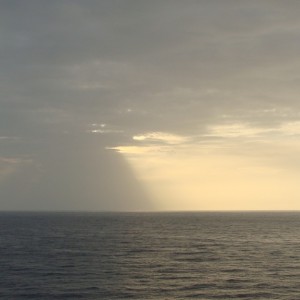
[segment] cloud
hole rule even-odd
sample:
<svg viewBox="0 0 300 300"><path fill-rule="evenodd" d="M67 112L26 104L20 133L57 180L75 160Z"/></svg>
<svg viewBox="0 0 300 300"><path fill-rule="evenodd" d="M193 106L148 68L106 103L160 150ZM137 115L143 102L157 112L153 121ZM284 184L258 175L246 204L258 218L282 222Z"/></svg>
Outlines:
<svg viewBox="0 0 300 300"><path fill-rule="evenodd" d="M23 168L27 166L32 164L33 161L30 159L15 157L0 157L0 184L8 180L17 173Z"/></svg>
<svg viewBox="0 0 300 300"><path fill-rule="evenodd" d="M107 147L108 150L114 150L118 152L123 154L136 155L146 154L149 155L162 152L169 151L170 151L170 148L166 147L158 146L118 146L116 147Z"/></svg>
<svg viewBox="0 0 300 300"><path fill-rule="evenodd" d="M97 147L102 150L109 148L124 154L132 154L171 151L190 147L194 144L209 148L213 143L222 149L229 148L233 140L261 139L265 142L298 136L300 115L299 78L300 23L298 13L300 5L297 1L234 1L159 0L149 1L121 0L97 1L91 0L39 1L2 1L0 5L0 65L0 157L26 157L37 163L40 159L46 166L46 146L58 147L57 143L65 139L76 148L82 148L73 141L90 143L89 138L97 140Z"/></svg>
<svg viewBox="0 0 300 300"><path fill-rule="evenodd" d="M93 137L65 136L65 138L48 140L31 154L34 159L6 158L0 158L0 209L27 210L74 210L97 211L101 210L110 211L114 210L125 211L148 210L153 208L151 201L143 185L139 182L131 168L123 157L112 151L105 150L99 141Z"/></svg>
<svg viewBox="0 0 300 300"><path fill-rule="evenodd" d="M299 5L294 2L284 6L278 1L269 2L255 1L249 3L197 1L188 1L188 5L175 1L155 1L149 4L144 1L113 1L95 2L63 1L40 2L30 1L25 4L15 3L3 4L1 19L3 54L1 64L1 90L4 114L8 116L3 124L10 127L5 132L14 130L31 132L39 124L40 130L47 130L49 124L43 125L45 118L51 119L62 126L74 127L72 120L80 121L82 127L98 118L138 134L137 130L148 132L154 131L184 133L203 130L207 123L213 123L220 114L229 114L234 118L246 119L250 122L266 122L279 117L266 114L255 115L250 111L285 107L298 108L297 94L300 88L296 85L299 67L295 62L299 52L298 37L299 20L295 12ZM129 108L135 113L130 116L118 113Z"/></svg>
<svg viewBox="0 0 300 300"><path fill-rule="evenodd" d="M215 125L210 127L209 129L209 133L204 136L213 137L230 138L245 137L249 138L258 137L272 132L275 130L268 128L264 128L252 127L248 125L244 124L234 123L236 124Z"/></svg>
<svg viewBox="0 0 300 300"><path fill-rule="evenodd" d="M300 121L296 121L294 122L287 122L283 124L282 124L278 130L281 133L285 135L292 136L299 136L300 132Z"/></svg>
<svg viewBox="0 0 300 300"><path fill-rule="evenodd" d="M284 122L279 125L271 127L255 127L248 124L237 123L209 126L208 133L203 136L215 138L245 138L249 139L254 138L262 138L266 140L271 140L274 138L286 138L300 135L300 121L294 121L292 122Z"/></svg>
<svg viewBox="0 0 300 300"><path fill-rule="evenodd" d="M137 135L133 136L133 140L138 141L142 141L157 142L157 141L168 144L180 144L188 141L188 137L185 137L173 134L161 132L149 132L151 133L140 134L142 135Z"/></svg>

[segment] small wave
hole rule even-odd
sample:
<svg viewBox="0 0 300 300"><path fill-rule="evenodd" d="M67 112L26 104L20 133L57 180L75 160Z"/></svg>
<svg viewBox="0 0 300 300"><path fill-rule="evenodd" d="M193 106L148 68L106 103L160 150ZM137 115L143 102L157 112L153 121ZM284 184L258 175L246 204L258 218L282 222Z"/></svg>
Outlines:
<svg viewBox="0 0 300 300"><path fill-rule="evenodd" d="M216 284L208 283L201 283L199 284L194 284L180 288L179 290L184 291L200 290L203 289L211 289L216 287Z"/></svg>

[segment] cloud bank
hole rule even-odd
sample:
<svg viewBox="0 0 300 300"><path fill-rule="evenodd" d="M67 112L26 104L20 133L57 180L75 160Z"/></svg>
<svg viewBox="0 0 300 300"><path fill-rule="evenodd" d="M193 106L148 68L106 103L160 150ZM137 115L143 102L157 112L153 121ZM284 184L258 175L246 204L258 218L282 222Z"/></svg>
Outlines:
<svg viewBox="0 0 300 300"><path fill-rule="evenodd" d="M57 198L76 198L80 190L64 192L62 186L80 186L79 182L93 182L86 168L90 166L93 179L97 175L98 181L91 188L86 183L82 189L94 190L99 183L98 193L109 198L123 198L114 194L115 187L101 194L111 183L100 184L108 177L120 176L119 182L124 182L128 176L133 180L123 192L133 194L134 173L127 176L128 166L119 173L116 163L118 155L109 151L134 154L168 152L201 147L218 147L251 156L254 142L257 149L270 149L260 152L262 157L269 156L275 146L286 144L286 148L295 147L300 116L299 96L300 4L296 1L237 1L233 0L141 1L134 0L84 1L71 0L61 1L2 1L0 5L0 106L0 179L5 200L0 209L29 207L61 209L83 207L71 201L61 204L46 200L40 205L41 194L62 189L61 193L52 195ZM127 207L120 199L113 206L100 199L98 204L89 208L114 209ZM25 191L32 183L25 183L29 176L32 181L42 178L38 190L23 197ZM280 159L282 168L290 168L294 159L281 159L289 151L284 151ZM101 173L94 165L95 156L103 165ZM89 149L95 147L98 152L90 156ZM25 186L12 192L10 186ZM12 194L15 200L13 205L9 205ZM81 168L85 178L78 178ZM72 153L78 149L87 154ZM234 142L242 147L231 147ZM140 207L148 208L147 201ZM59 183L54 180L58 174Z"/></svg>

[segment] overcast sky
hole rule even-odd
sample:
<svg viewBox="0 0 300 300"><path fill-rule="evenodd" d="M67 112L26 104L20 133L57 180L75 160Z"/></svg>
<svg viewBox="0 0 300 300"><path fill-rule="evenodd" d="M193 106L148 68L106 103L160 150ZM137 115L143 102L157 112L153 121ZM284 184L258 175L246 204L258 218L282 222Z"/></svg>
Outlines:
<svg viewBox="0 0 300 300"><path fill-rule="evenodd" d="M48 1L44 0L28 1L1 0L0 8L0 209L102 210L195 209L300 209L300 191L297 180L300 175L300 83L300 2L296 0L279 1L210 0L162 0Z"/></svg>

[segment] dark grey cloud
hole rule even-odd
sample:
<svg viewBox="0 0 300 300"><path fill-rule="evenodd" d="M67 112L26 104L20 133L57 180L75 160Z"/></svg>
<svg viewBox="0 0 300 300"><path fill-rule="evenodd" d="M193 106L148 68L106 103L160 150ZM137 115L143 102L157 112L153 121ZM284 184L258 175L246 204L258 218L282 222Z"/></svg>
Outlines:
<svg viewBox="0 0 300 300"><path fill-rule="evenodd" d="M91 123L106 124L106 132L95 135L102 160L108 159L103 148L135 143L131 136L141 133L157 131L185 135L205 133L212 124L239 122L266 127L275 127L284 122L299 119L299 76L300 24L299 17L300 5L298 1L239 1L235 0L185 1L142 1L138 0L80 1L10 1L0 2L0 136L12 138L0 140L0 156L4 158L32 159L37 163L50 165L40 146L51 142L55 150L60 140L67 136L72 145L76 139L81 143L85 135L89 136L84 143L90 144ZM54 175L54 168L48 174ZM62 155L67 155L62 148Z"/></svg>
<svg viewBox="0 0 300 300"><path fill-rule="evenodd" d="M118 210L123 211L150 210L155 209L147 192L139 182L128 164L123 157L112 151L106 150L97 140L87 137L77 136L72 138L48 139L32 148L28 157L24 156L17 159L13 157L0 160L0 187L1 209L26 210L83 210L87 211L102 210L109 211Z"/></svg>
<svg viewBox="0 0 300 300"><path fill-rule="evenodd" d="M291 62L297 57L299 48L297 22L295 10L298 6L296 1L284 6L279 2L273 2L271 6L268 1L253 2L249 3L234 1L188 1L184 4L180 1L154 1L150 3L146 1L74 1L30 1L25 3L14 2L2 10L3 36L2 42L3 52L2 90L8 101L25 102L29 105L47 107L56 107L68 110L95 112L99 114L116 113L116 108L127 105L136 106L141 109L145 106L149 112L152 106L165 110L166 104L156 97L157 93L172 91L178 86L186 87L195 90L215 87L237 93L231 97L236 99L246 88L269 89L267 81L250 73L259 66L263 75L268 78L271 66ZM206 95L199 95L197 101L201 109L203 101L206 108L217 106L208 100ZM169 102L180 109L188 106L169 97ZM225 102L229 106L244 105L237 101ZM219 95L216 102L223 102Z"/></svg>

